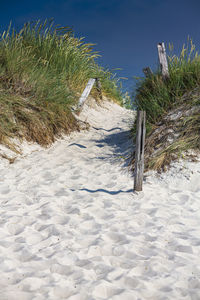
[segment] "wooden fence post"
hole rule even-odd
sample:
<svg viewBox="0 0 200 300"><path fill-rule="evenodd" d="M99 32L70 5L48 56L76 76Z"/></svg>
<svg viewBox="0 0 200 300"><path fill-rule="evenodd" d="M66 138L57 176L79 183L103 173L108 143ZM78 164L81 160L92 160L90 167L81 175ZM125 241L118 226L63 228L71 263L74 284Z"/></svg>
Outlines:
<svg viewBox="0 0 200 300"><path fill-rule="evenodd" d="M136 140L135 159L135 169L134 186L134 190L137 191L142 191L143 176L144 168L144 149L145 141L146 125L145 127L146 119L146 112L144 111L138 111L137 114L137 127Z"/></svg>
<svg viewBox="0 0 200 300"><path fill-rule="evenodd" d="M99 78L96 78L96 84L97 90L99 94L100 99L102 100L102 88L101 83Z"/></svg>
<svg viewBox="0 0 200 300"><path fill-rule="evenodd" d="M167 59L165 47L164 42L157 44L158 51L159 61L160 65L163 78L164 79L170 78L169 77L168 64Z"/></svg>
<svg viewBox="0 0 200 300"><path fill-rule="evenodd" d="M83 92L79 100L78 106L79 108L82 107L82 106L89 95L92 88L94 84L96 79L92 78L90 78L86 86L86 87Z"/></svg>

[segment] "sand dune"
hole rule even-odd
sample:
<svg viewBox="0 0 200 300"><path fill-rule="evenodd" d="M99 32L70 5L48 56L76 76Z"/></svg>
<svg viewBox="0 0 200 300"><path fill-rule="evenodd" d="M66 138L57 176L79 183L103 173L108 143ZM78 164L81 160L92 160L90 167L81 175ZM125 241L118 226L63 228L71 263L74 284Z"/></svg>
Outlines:
<svg viewBox="0 0 200 300"><path fill-rule="evenodd" d="M89 108L85 106L80 118L91 123L91 129L87 132L76 133L56 142L51 148L44 150L28 146L24 150L25 154L30 153L24 158L18 158L12 166L1 162L0 193L1 202L0 219L0 300L40 300L44 299L95 300L107 299L120 300L149 299L153 300L190 299L200 299L200 163L184 162L175 163L171 170L160 177L153 173L146 178L143 192L138 194L132 192L133 179L127 171L123 158L127 155L130 145L128 139L130 121L133 117L133 112L121 108L115 104L107 103L104 108Z"/></svg>

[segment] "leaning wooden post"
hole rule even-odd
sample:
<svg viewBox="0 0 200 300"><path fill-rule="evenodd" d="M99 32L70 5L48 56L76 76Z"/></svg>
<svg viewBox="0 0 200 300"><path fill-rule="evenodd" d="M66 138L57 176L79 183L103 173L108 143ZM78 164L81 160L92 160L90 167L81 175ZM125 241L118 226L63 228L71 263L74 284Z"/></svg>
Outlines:
<svg viewBox="0 0 200 300"><path fill-rule="evenodd" d="M92 88L94 84L96 79L92 78L90 78L86 86L86 87L83 92L79 100L78 106L80 109L83 105L85 101L89 95Z"/></svg>
<svg viewBox="0 0 200 300"><path fill-rule="evenodd" d="M162 72L163 79L165 79L169 78L169 74L167 58L166 53L164 42L157 44L158 51L159 61L161 69L161 74Z"/></svg>
<svg viewBox="0 0 200 300"><path fill-rule="evenodd" d="M138 111L137 114L137 127L136 140L135 159L135 169L134 186L134 190L137 191L142 191L143 176L144 170L144 149L145 141L146 125L145 127L146 119L146 112L144 111Z"/></svg>

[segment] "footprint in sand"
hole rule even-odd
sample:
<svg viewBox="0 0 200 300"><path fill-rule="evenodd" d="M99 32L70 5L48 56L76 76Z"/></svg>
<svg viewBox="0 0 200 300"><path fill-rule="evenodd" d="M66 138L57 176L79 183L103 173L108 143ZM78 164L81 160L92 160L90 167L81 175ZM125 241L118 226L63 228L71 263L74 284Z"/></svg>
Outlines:
<svg viewBox="0 0 200 300"><path fill-rule="evenodd" d="M77 289L75 287L71 286L67 286L63 287L62 286L58 286L54 288L54 295L57 297L54 299L66 299L71 298L71 296L77 293Z"/></svg>
<svg viewBox="0 0 200 300"><path fill-rule="evenodd" d="M60 189L55 192L55 196L58 197L65 196L65 197L69 196L69 192L66 192L68 191L64 188L62 188Z"/></svg>
<svg viewBox="0 0 200 300"><path fill-rule="evenodd" d="M70 222L70 218L69 216L57 215L55 217L55 214L52 218L52 223L55 224L64 225L68 224L69 220Z"/></svg>
<svg viewBox="0 0 200 300"><path fill-rule="evenodd" d="M40 258L35 255L34 254L30 252L25 249L21 251L19 255L19 258L20 262L26 262L40 260Z"/></svg>
<svg viewBox="0 0 200 300"><path fill-rule="evenodd" d="M128 277L128 276L124 278L124 283L126 287L130 289L134 289L137 288L140 283L138 279L135 277Z"/></svg>
<svg viewBox="0 0 200 300"><path fill-rule="evenodd" d="M6 224L8 225L6 226L9 233L13 235L17 235L23 232L24 230L24 226L20 224L12 223L8 223L10 224Z"/></svg>
<svg viewBox="0 0 200 300"><path fill-rule="evenodd" d="M57 273L57 274L69 276L70 275L73 273L73 270L71 266L67 265L63 266L65 265L57 264L53 264L50 268L51 273Z"/></svg>
<svg viewBox="0 0 200 300"><path fill-rule="evenodd" d="M124 254L125 250L123 246L117 246L113 248L112 253L114 256L120 256Z"/></svg>
<svg viewBox="0 0 200 300"><path fill-rule="evenodd" d="M96 273L98 281L100 279L101 279L105 278L109 272L110 272L114 269L113 268L107 265L101 264L100 264L94 267L95 274Z"/></svg>
<svg viewBox="0 0 200 300"><path fill-rule="evenodd" d="M189 254L193 254L193 250L191 246L179 245L177 246L176 246L174 250L178 252L189 253Z"/></svg>
<svg viewBox="0 0 200 300"><path fill-rule="evenodd" d="M16 291L16 289L13 291L7 289L6 291L0 291L0 299L2 300L6 300L10 299L15 300L21 299L19 300L31 300L33 299L32 295L28 292L22 291ZM41 299L43 299L42 297Z"/></svg>
<svg viewBox="0 0 200 300"><path fill-rule="evenodd" d="M27 235L26 242L28 245L34 245L40 243L43 239L42 235L38 233L31 233L28 237Z"/></svg>
<svg viewBox="0 0 200 300"><path fill-rule="evenodd" d="M10 190L9 186L4 186L6 187L0 187L0 194L3 194L4 195L9 193L10 191Z"/></svg>
<svg viewBox="0 0 200 300"><path fill-rule="evenodd" d="M188 288L191 289L196 289L200 291L200 279L199 278L191 277L188 282Z"/></svg>
<svg viewBox="0 0 200 300"><path fill-rule="evenodd" d="M111 240L119 244L124 244L128 243L128 241L125 235L123 234L122 234L115 232L110 232L108 235Z"/></svg>
<svg viewBox="0 0 200 300"><path fill-rule="evenodd" d="M112 299L113 296L119 295L125 290L116 287L116 286L109 283L105 281L100 281L100 284L99 284L95 287L93 292L92 294L95 300L96 299ZM126 299L122 297L121 299Z"/></svg>
<svg viewBox="0 0 200 300"><path fill-rule="evenodd" d="M18 267L18 263L17 262L13 262L13 260L9 259L4 257L3 261L0 262L0 269L2 273L3 271L6 272L14 271L16 267L17 268Z"/></svg>

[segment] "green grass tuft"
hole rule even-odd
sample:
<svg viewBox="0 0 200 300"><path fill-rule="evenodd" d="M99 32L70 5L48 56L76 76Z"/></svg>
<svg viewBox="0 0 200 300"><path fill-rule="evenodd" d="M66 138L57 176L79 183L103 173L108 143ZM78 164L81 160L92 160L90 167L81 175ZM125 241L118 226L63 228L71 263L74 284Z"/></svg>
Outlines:
<svg viewBox="0 0 200 300"><path fill-rule="evenodd" d="M187 46L184 45L181 52L179 56L173 55L173 46L170 45L169 48L171 54L168 57L169 75L169 79L163 82L162 75L158 69L151 77L145 78L138 78L135 99L135 103L139 110L145 110L147 114L147 118L150 123L154 123L160 120L158 119L171 108L179 104L179 99L188 91L189 91L200 85L200 57L193 44L192 40L188 40Z"/></svg>
<svg viewBox="0 0 200 300"><path fill-rule="evenodd" d="M160 71L157 71L147 78L139 78L137 81L137 86L135 98L135 104L138 109L146 111L147 119L146 160L146 169L164 169L166 165L170 163L174 157L180 157L183 152L191 149L200 150L200 93L199 89L200 83L200 57L191 40L188 40L187 46L184 45L179 56L173 55L173 48L170 44L169 49L171 53L168 57L169 75L169 79L163 80ZM170 112L174 112L175 116L179 111L180 115L175 122L170 119ZM170 133L173 137L173 141L169 142ZM135 132L135 124L132 132Z"/></svg>

